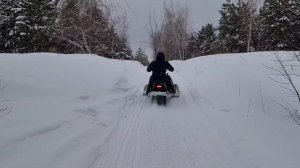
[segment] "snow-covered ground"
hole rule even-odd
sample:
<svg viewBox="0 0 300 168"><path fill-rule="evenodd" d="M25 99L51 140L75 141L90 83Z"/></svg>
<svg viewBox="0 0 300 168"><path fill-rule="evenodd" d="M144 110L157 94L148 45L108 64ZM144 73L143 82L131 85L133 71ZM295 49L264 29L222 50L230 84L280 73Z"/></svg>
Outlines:
<svg viewBox="0 0 300 168"><path fill-rule="evenodd" d="M0 168L7 168L298 168L300 164L300 128L282 108L273 102L288 98L293 101L275 80L284 81L276 72L266 67L279 67L272 52L260 53L223 55L219 55L197 58L185 61L172 61L175 71L170 73L175 83L179 84L181 92L181 97L170 99L166 107L151 104L150 99L142 95L144 85L148 82L150 74L146 72L146 68L137 62L112 60L92 55L63 55L42 53L30 54L0 54L1 100L11 100L0 103L13 107L9 114L0 113ZM285 52L279 52L280 56L285 57L289 54ZM297 67L291 67L295 73L300 71Z"/></svg>

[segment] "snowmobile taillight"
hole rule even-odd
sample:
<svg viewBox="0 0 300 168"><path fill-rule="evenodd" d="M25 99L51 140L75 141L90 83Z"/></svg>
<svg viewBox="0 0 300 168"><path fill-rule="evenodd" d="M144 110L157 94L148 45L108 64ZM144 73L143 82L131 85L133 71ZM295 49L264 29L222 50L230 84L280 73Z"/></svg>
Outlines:
<svg viewBox="0 0 300 168"><path fill-rule="evenodd" d="M163 91L163 85L158 85L160 84L156 85L157 90L159 91Z"/></svg>

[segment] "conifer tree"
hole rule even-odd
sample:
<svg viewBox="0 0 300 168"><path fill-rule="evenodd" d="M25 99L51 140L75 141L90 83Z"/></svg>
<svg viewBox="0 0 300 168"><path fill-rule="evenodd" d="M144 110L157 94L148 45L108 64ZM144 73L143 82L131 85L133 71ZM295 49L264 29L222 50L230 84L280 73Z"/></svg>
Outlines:
<svg viewBox="0 0 300 168"><path fill-rule="evenodd" d="M298 0L293 0L292 3L293 4L289 12L291 16L292 20L291 18L292 27L293 35L292 33L293 38L291 38L291 41L292 49L295 50L299 51L300 49L300 1Z"/></svg>
<svg viewBox="0 0 300 168"><path fill-rule="evenodd" d="M0 8L1 14L0 19L1 17L0 28L0 52L15 52L17 47L20 40L21 31L18 25L18 19L20 19L23 9L17 6L17 4L22 2L15 0L17 1L6 0L2 0L0 3Z"/></svg>
<svg viewBox="0 0 300 168"><path fill-rule="evenodd" d="M52 35L56 17L56 8L52 1L53 0L16 0L12 1L8 0L3 0L0 10L3 11L2 18L3 16L4 20L0 25L1 33L1 50L8 52L36 52L47 51L51 36Z"/></svg>
<svg viewBox="0 0 300 168"><path fill-rule="evenodd" d="M230 0L226 0L226 3L223 3L222 8L220 11L221 17L219 21L219 40L220 50L225 53L231 52L235 52L235 47L234 45L238 43L236 38L237 32L235 25L236 21L237 23L237 19L236 6Z"/></svg>
<svg viewBox="0 0 300 168"><path fill-rule="evenodd" d="M250 31L252 30L249 30L253 28L249 27L253 25L253 20L252 18L254 14L254 11L251 11L250 4L245 2L242 0L238 0L238 2L236 5L236 13L237 13L236 17L236 22L234 26L236 28L236 32L237 34L235 36L237 44L235 44L235 52L247 52L249 37L249 31Z"/></svg>
<svg viewBox="0 0 300 168"><path fill-rule="evenodd" d="M22 17L22 21L25 23L20 26L25 35L21 37L23 43L22 44L24 47L23 51L21 48L20 52L35 52L48 51L49 43L54 30L55 22L57 16L56 9L56 8L52 0L24 0L24 17Z"/></svg>
<svg viewBox="0 0 300 168"><path fill-rule="evenodd" d="M296 50L300 48L299 27L299 21L300 17L299 10L300 6L299 5L299 0L265 0L264 4L260 11L259 23L260 29L260 42L261 50Z"/></svg>
<svg viewBox="0 0 300 168"><path fill-rule="evenodd" d="M148 66L149 62L147 56L142 48L139 48L137 51L136 56L135 54L134 60L138 61L142 64L146 66L147 64Z"/></svg>
<svg viewBox="0 0 300 168"><path fill-rule="evenodd" d="M189 59L197 56L198 48L197 39L196 34L197 36L197 33L194 33L190 34L190 35L188 39L188 43L186 51L186 58L184 59Z"/></svg>
<svg viewBox="0 0 300 168"><path fill-rule="evenodd" d="M189 57L201 56L206 55L210 55L215 53L216 48L216 38L217 38L215 33L216 29L214 28L212 24L207 24L207 25L202 27L200 31L194 34L193 33L189 39L189 41L187 49Z"/></svg>
<svg viewBox="0 0 300 168"><path fill-rule="evenodd" d="M232 3L228 0L223 5L221 12L220 10L221 18L219 21L220 26L219 27L219 50L224 53L231 52L229 53L240 52L247 52L251 46L252 50L256 47L254 45L255 41L255 37L251 36L256 34L251 31L255 31L255 25L254 20L256 16L255 13L255 9L252 9L251 4L242 0L238 0L237 4Z"/></svg>

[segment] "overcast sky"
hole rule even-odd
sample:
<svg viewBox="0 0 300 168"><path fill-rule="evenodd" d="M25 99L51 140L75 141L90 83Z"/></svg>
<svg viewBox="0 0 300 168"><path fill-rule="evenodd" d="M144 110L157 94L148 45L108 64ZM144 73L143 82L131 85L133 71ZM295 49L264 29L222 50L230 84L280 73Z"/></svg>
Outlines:
<svg viewBox="0 0 300 168"><path fill-rule="evenodd" d="M130 45L133 51L133 54L135 54L138 48L141 47L146 50L147 54L151 54L151 50L147 41L149 41L148 31L149 25L149 16L154 13L157 17L158 16L162 17L162 9L164 0L112 0L112 2L118 4L119 8L117 9L120 11L122 10L126 12L128 23L129 21L129 28L128 32ZM200 28L208 23L213 23L211 24L217 25L218 21L220 17L219 12L220 9L225 0L172 0L178 2L183 5L187 5L190 11L190 15L191 23L193 30L198 31ZM167 3L171 0L166 0Z"/></svg>

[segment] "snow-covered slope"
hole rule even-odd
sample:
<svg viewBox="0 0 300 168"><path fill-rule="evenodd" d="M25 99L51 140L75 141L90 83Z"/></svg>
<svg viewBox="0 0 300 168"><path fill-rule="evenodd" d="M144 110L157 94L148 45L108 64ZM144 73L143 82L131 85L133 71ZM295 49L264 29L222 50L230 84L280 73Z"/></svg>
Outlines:
<svg viewBox="0 0 300 168"><path fill-rule="evenodd" d="M284 80L266 66L278 67L273 52L263 53L220 55L197 58L185 61L171 61L176 71L170 73L175 83L179 84L182 97L171 99L166 107L161 107L150 103L150 99L142 95L143 88L150 75L146 72L146 68L136 62L112 60L92 55L63 55L42 53L30 54L0 54L0 75L2 91L0 100L11 100L0 104L13 106L10 114L0 113L0 167L11 168L147 168L247 168L257 167L266 168L295 168L300 166L300 141L299 126L294 123L287 113L271 100L279 101L286 97L286 93L279 84L270 79ZM279 56L288 56L287 52L281 52Z"/></svg>

